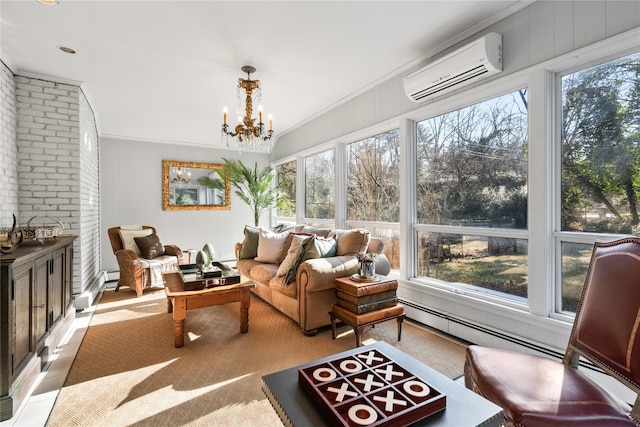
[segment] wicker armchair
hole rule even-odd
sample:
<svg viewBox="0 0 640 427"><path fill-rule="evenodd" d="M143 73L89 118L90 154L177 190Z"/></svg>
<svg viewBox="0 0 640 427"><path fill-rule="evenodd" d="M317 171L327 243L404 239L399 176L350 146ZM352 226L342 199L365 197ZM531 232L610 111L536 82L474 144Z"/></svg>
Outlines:
<svg viewBox="0 0 640 427"><path fill-rule="evenodd" d="M143 290L152 287L163 287L161 272L178 269L178 265L183 264L183 257L182 252L178 246L174 245L164 245L165 254L152 259L145 259L138 255L134 250L126 249L120 233L121 227L113 227L108 229L108 234L113 251L118 263L120 272L120 278L115 291L118 291L121 286L127 286L135 291L138 297L142 296ZM145 230L150 229L154 235L156 231L153 226L141 226L140 230Z"/></svg>

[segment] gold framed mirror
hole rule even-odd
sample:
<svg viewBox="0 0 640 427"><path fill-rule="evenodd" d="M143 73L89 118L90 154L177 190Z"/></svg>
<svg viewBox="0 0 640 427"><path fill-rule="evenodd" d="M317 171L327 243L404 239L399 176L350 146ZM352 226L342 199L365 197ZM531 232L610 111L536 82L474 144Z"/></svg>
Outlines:
<svg viewBox="0 0 640 427"><path fill-rule="evenodd" d="M231 210L230 184L227 177L221 178L222 164L177 161L171 160L162 160L163 210Z"/></svg>

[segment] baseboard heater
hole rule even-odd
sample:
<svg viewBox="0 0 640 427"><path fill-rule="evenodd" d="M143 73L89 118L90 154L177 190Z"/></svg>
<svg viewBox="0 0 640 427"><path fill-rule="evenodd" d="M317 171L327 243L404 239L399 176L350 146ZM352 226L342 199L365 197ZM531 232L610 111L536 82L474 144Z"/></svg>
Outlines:
<svg viewBox="0 0 640 427"><path fill-rule="evenodd" d="M536 345L530 342L507 335L486 327L461 319L446 313L441 312L401 298L399 298L399 302L404 305L426 313L446 320L481 332L538 352L556 359L562 360L565 354ZM591 370L595 372L604 373L604 371L581 357L579 364L583 367Z"/></svg>

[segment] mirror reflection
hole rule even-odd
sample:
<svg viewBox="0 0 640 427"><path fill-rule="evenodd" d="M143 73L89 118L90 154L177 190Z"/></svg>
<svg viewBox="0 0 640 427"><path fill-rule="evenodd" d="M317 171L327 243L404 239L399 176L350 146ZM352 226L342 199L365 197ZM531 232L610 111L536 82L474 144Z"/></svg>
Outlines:
<svg viewBox="0 0 640 427"><path fill-rule="evenodd" d="M163 186L163 210L230 210L230 186L228 178L222 176L223 165L209 163L162 160Z"/></svg>

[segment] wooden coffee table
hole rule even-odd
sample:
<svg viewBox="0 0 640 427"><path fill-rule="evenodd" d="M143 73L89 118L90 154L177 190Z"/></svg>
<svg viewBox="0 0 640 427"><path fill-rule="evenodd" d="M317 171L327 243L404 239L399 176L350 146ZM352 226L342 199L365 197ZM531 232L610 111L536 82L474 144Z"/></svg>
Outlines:
<svg viewBox="0 0 640 427"><path fill-rule="evenodd" d="M185 291L182 275L179 271L163 272L163 278L167 300L169 313L173 313L174 331L174 346L178 348L184 346L184 327L187 310L209 306L226 304L234 302L240 302L240 333L248 333L248 315L250 304L250 288L256 287L253 282L229 284L198 290Z"/></svg>

